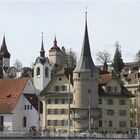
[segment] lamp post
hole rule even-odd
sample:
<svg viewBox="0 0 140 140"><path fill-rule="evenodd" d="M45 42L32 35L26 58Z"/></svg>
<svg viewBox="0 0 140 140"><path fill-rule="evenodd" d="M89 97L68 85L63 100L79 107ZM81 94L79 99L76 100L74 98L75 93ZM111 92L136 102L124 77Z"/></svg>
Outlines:
<svg viewBox="0 0 140 140"><path fill-rule="evenodd" d="M89 109L88 107L89 113L89 119L88 117L89 121L89 133L91 129L91 112L90 99L90 92L88 92L88 99L89 107L88 105Z"/></svg>
<svg viewBox="0 0 140 140"><path fill-rule="evenodd" d="M68 138L70 135L70 73L69 75L69 85L68 98Z"/></svg>

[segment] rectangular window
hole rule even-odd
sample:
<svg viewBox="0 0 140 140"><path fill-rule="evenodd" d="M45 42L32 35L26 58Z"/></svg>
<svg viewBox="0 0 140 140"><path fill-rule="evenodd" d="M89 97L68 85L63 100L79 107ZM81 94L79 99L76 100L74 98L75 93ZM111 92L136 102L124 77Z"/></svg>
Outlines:
<svg viewBox="0 0 140 140"><path fill-rule="evenodd" d="M124 99L120 99L119 101L119 105L126 105L126 100Z"/></svg>
<svg viewBox="0 0 140 140"><path fill-rule="evenodd" d="M118 91L118 89L115 85L114 90L114 92L117 93Z"/></svg>
<svg viewBox="0 0 140 140"><path fill-rule="evenodd" d="M114 110L110 109L107 110L107 115L109 116L113 116L114 114Z"/></svg>
<svg viewBox="0 0 140 140"><path fill-rule="evenodd" d="M103 99L99 98L99 104L102 104L102 100Z"/></svg>
<svg viewBox="0 0 140 140"><path fill-rule="evenodd" d="M32 105L30 105L30 109L32 110Z"/></svg>
<svg viewBox="0 0 140 140"><path fill-rule="evenodd" d="M65 99L62 99L62 104L65 104Z"/></svg>
<svg viewBox="0 0 140 140"><path fill-rule="evenodd" d="M120 127L122 128L126 128L126 121L120 121L119 124Z"/></svg>
<svg viewBox="0 0 140 140"><path fill-rule="evenodd" d="M3 126L4 124L4 116L0 116L0 126Z"/></svg>
<svg viewBox="0 0 140 140"><path fill-rule="evenodd" d="M113 125L112 121L109 121L109 125L108 123L109 127L110 127L114 126Z"/></svg>
<svg viewBox="0 0 140 140"><path fill-rule="evenodd" d="M126 116L126 110L119 110L119 115L122 116Z"/></svg>
<svg viewBox="0 0 140 140"><path fill-rule="evenodd" d="M58 114L58 109L55 109L54 112L54 114Z"/></svg>
<svg viewBox="0 0 140 140"><path fill-rule="evenodd" d="M67 91L67 86L62 86L62 91Z"/></svg>
<svg viewBox="0 0 140 140"><path fill-rule="evenodd" d="M49 126L51 125L50 120L47 120L48 127Z"/></svg>
<svg viewBox="0 0 140 140"><path fill-rule="evenodd" d="M24 110L26 110L26 105L24 105Z"/></svg>
<svg viewBox="0 0 140 140"><path fill-rule="evenodd" d="M99 120L99 127L102 127L102 120Z"/></svg>
<svg viewBox="0 0 140 140"><path fill-rule="evenodd" d="M54 86L54 91L59 91L59 86Z"/></svg>
<svg viewBox="0 0 140 140"><path fill-rule="evenodd" d="M114 100L112 99L107 99L107 104L110 105L114 105Z"/></svg>
<svg viewBox="0 0 140 140"><path fill-rule="evenodd" d="M48 101L48 104L52 104L52 100L50 99L46 100Z"/></svg>
<svg viewBox="0 0 140 140"><path fill-rule="evenodd" d="M112 86L107 86L107 92L112 92L113 88L112 90Z"/></svg>
<svg viewBox="0 0 140 140"><path fill-rule="evenodd" d="M58 99L55 99L55 104L58 104Z"/></svg>

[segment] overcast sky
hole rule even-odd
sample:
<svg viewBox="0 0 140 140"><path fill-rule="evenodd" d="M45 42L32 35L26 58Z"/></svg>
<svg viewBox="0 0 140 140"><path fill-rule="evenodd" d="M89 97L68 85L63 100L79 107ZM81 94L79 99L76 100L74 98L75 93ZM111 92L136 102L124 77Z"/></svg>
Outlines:
<svg viewBox="0 0 140 140"><path fill-rule="evenodd" d="M52 47L55 34L57 39L59 47L65 46L66 49L72 48L77 54L78 59L81 50L83 39L85 23L85 7L87 7L88 15L88 27L90 43L91 50L94 63L97 64L96 59L96 55L98 51L103 51L105 50L111 53L113 58L115 47L114 45L116 41L120 41L122 52L122 56L125 62L134 61L135 55L140 48L140 1L132 0L134 1L126 0L114 0L102 1L98 0L92 1L31 1L20 1L0 1L0 43L2 43L3 35L5 32L7 46L9 51L11 54L11 67L17 58L20 60L24 66L30 66L35 60L38 57L41 45L41 32L44 32L44 45L47 57L48 55L48 50Z"/></svg>

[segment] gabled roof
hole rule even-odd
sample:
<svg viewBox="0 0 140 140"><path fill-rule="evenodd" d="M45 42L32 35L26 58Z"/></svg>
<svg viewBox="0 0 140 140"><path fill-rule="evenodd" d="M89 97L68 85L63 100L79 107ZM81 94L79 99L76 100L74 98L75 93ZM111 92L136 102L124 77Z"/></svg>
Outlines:
<svg viewBox="0 0 140 140"><path fill-rule="evenodd" d="M16 105L20 97L21 96L24 89L29 79L30 78L20 78L16 79L1 79L0 82L0 113L12 113L12 111Z"/></svg>
<svg viewBox="0 0 140 140"><path fill-rule="evenodd" d="M10 58L10 54L7 49L6 40L5 42L5 37L4 35L2 45L0 49L0 56L4 57L5 58Z"/></svg>
<svg viewBox="0 0 140 140"><path fill-rule="evenodd" d="M99 77L99 84L104 85L108 83L112 78L112 76L109 72L108 74L100 74Z"/></svg>
<svg viewBox="0 0 140 140"><path fill-rule="evenodd" d="M41 101L40 102L39 104L39 100L36 94L24 94L24 95L26 98L37 111L38 111L39 107L40 107L39 113L40 112L41 114L43 111L43 105Z"/></svg>

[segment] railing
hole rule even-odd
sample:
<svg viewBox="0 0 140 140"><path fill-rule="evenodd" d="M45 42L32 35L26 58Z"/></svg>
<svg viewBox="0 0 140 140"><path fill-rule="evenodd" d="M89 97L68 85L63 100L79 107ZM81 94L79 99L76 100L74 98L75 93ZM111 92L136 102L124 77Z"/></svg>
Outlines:
<svg viewBox="0 0 140 140"><path fill-rule="evenodd" d="M66 132L45 132L41 131L39 132L35 131L37 132L20 131L2 131L4 132L0 132L0 139L5 138L12 138L10 137L14 138L18 137L19 138L30 137L28 138L33 137L40 137L38 138L42 137L55 138L53 137L58 138L63 138L68 137L68 133ZM71 132L70 135L71 138L110 138L108 139L113 138L111 139L116 138L116 139L121 138L140 138L140 137L132 134L123 134L119 133L121 134L113 133L98 133L94 132L90 133L86 132L77 133Z"/></svg>

